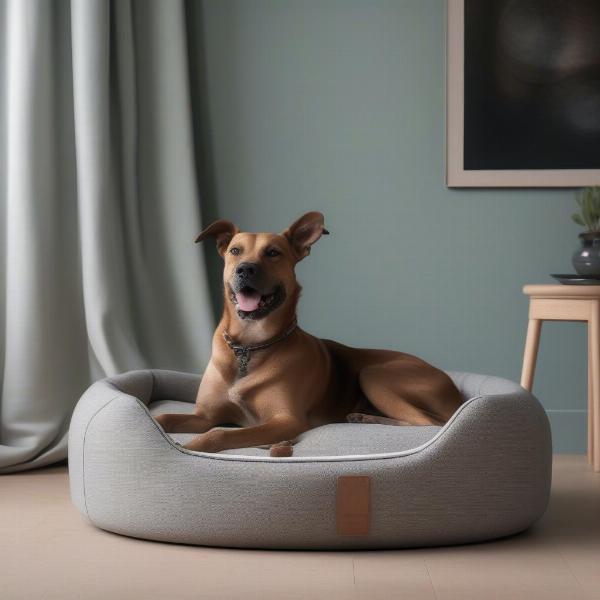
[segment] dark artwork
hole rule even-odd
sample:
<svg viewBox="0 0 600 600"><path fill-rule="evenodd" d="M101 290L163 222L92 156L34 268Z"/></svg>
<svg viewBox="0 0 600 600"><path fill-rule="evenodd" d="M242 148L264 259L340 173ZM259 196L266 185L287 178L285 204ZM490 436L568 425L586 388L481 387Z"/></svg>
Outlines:
<svg viewBox="0 0 600 600"><path fill-rule="evenodd" d="M537 169L600 169L600 0L465 0L464 168L468 170Z"/></svg>

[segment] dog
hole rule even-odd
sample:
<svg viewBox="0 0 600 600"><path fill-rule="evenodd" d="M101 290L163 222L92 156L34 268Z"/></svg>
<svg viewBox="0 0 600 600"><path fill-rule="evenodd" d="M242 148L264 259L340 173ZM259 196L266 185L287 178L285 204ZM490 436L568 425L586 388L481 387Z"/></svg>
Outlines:
<svg viewBox="0 0 600 600"><path fill-rule="evenodd" d="M327 232L322 212L308 212L280 234L242 232L230 221L218 220L202 231L195 242L215 237L218 252L223 258L224 311L212 341L212 355L201 381L193 414L161 414L156 419L167 433L200 433L184 446L189 450L215 453L223 450L259 446L271 447L271 456L290 455L290 441L309 429L326 424L344 422L381 422L423 426L444 424L464 401L448 374L417 357L397 351L353 348L308 334L297 325L296 310L301 290L295 275L295 265L310 254L311 248ZM237 425L229 428L217 427L224 424Z"/></svg>

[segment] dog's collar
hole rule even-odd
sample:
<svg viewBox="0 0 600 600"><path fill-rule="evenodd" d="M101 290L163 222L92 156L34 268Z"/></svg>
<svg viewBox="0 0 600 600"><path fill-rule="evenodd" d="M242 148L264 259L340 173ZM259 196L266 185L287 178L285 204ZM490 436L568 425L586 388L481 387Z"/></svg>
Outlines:
<svg viewBox="0 0 600 600"><path fill-rule="evenodd" d="M297 327L297 321L295 318L284 332L261 343L248 345L237 344L226 331L223 331L223 338L227 344L234 353L238 360L238 369L240 376L245 376L248 371L248 365L253 351L265 349L278 343L284 340L292 334Z"/></svg>

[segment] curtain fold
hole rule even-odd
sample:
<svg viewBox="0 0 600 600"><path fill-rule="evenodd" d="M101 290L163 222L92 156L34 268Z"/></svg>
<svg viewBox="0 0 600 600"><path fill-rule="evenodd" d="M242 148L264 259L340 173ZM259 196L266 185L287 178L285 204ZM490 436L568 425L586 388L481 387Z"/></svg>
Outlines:
<svg viewBox="0 0 600 600"><path fill-rule="evenodd" d="M200 205L195 167L184 5L182 1L86 0L43 2L32 0L10 0L2 5L0 20L4 40L0 107L3 111L0 128L6 172L0 198L4 260L0 290L4 309L0 343L3 353L0 416L0 473L47 465L65 457L69 419L79 395L95 378L137 368L169 368L200 372L208 361L213 322L202 250L192 242L201 228Z"/></svg>

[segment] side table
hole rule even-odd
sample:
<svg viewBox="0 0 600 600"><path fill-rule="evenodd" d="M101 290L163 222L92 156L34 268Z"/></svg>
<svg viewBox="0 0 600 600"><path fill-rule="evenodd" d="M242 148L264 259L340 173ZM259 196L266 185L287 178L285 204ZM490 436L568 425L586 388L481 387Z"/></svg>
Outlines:
<svg viewBox="0 0 600 600"><path fill-rule="evenodd" d="M530 391L533 383L542 322L546 320L563 321L586 321L588 326L588 459L595 471L600 473L600 286L538 285L524 285L523 292L530 297L529 318L521 378L521 386Z"/></svg>

